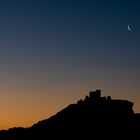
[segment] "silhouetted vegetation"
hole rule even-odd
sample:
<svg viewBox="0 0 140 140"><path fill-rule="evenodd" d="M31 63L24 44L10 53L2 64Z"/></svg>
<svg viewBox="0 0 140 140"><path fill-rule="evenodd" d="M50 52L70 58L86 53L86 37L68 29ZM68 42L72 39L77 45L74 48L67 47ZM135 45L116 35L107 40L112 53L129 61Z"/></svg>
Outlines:
<svg viewBox="0 0 140 140"><path fill-rule="evenodd" d="M95 90L97 91L90 92L88 97L87 95L84 100L79 100L76 104L72 104L65 108L64 109L53 116L46 120L40 121L32 126L28 128L13 128L6 131L7 130L0 131L0 140L7 140L36 139L40 140L45 139L51 139L55 138L60 139L94 139L98 138L99 139L103 137L103 138L108 139L119 139L123 138L126 139L127 137L131 138L131 136L134 140L134 137L138 136L140 131L140 114L136 114L133 110L133 102L131 102L127 100L119 100L111 99L111 97L110 96L106 97L101 97L101 91L99 90Z"/></svg>

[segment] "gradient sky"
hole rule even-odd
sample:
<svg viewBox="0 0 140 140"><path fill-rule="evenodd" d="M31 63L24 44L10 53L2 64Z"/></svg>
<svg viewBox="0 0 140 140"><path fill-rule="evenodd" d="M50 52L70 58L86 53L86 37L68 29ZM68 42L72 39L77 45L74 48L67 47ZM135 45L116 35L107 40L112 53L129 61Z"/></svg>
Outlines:
<svg viewBox="0 0 140 140"><path fill-rule="evenodd" d="M0 3L0 129L5 129L16 126L22 126L26 127L31 125L39 120L45 119L59 111L70 103L75 103L78 99L83 98L92 90L101 89L105 96L109 95L113 98L117 98L128 99L135 102L134 110L140 113L140 14L140 2L137 0L1 0ZM132 32L127 30L128 23L132 29Z"/></svg>

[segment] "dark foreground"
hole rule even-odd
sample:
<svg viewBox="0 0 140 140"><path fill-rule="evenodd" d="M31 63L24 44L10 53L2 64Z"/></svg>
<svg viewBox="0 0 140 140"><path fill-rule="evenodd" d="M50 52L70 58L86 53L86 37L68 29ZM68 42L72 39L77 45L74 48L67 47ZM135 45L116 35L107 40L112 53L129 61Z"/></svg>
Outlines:
<svg viewBox="0 0 140 140"><path fill-rule="evenodd" d="M76 104L72 104L67 107L53 116L46 120L40 121L29 128L13 128L6 131L7 130L0 131L0 140L28 140L32 139L32 140L36 139L41 140L64 139L74 139L72 140L78 139L76 140L83 139L87 140L90 139L98 139L102 138L107 139L125 139L129 138L134 139L139 138L140 132L140 114L138 114L134 113L133 108L133 103L129 101L125 100L117 100L111 99L111 97L110 96L106 97L101 97L101 91L99 90L94 91L96 92L90 92L88 97L87 95L84 100L79 100Z"/></svg>

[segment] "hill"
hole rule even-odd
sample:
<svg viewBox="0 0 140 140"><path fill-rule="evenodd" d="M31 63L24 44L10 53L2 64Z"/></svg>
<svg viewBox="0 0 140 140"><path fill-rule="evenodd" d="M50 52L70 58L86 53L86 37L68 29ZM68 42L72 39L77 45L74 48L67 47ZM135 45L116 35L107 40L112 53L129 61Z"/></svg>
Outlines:
<svg viewBox="0 0 140 140"><path fill-rule="evenodd" d="M45 139L51 139L55 138L60 139L93 139L97 137L98 137L98 139L103 137L106 138L110 139L131 137L133 138L139 135L140 127L140 114L136 114L133 110L133 107L134 103L127 100L113 99L112 100L110 96L106 97L101 97L101 90L98 90L90 92L88 96L86 96L84 100L80 100L75 104L71 104L69 105L65 108L48 119L40 121L32 126L28 128L12 128L6 131L7 130L0 131L0 140L5 140L38 139L40 140ZM113 134L114 138L112 136Z"/></svg>

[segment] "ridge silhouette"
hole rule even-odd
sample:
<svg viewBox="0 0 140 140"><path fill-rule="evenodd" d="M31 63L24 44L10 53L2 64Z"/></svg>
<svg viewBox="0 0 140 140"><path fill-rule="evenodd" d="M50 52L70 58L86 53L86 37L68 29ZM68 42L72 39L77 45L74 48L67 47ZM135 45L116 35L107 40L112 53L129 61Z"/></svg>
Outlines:
<svg viewBox="0 0 140 140"><path fill-rule="evenodd" d="M103 138L114 139L118 138L122 138L126 139L126 137L133 138L139 136L140 128L140 114L136 114L133 110L133 107L134 103L127 100L113 99L112 100L110 96L105 97L101 97L101 90L97 90L95 91L91 91L88 96L86 96L84 100L80 100L75 104L71 104L69 105L65 108L48 119L40 121L32 126L28 128L11 128L8 130L4 130L0 131L0 140L8 140L37 139L41 140L42 139L51 139L55 138L60 139L94 139L97 137L98 139ZM111 136L113 135L114 137Z"/></svg>

